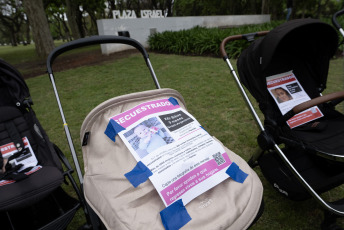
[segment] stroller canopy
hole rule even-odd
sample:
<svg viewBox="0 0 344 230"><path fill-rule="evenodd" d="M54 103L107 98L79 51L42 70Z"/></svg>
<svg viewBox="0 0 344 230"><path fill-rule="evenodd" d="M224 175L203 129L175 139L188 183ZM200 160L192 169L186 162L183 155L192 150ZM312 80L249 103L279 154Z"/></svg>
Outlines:
<svg viewBox="0 0 344 230"><path fill-rule="evenodd" d="M268 95L266 88L266 77L291 70L295 73L302 85L308 85L309 87L305 89L311 98L319 96L319 92L323 91L326 87L329 62L335 53L338 45L338 35L335 29L330 25L315 19L297 19L285 23L271 30L266 36L256 40L240 55L237 65L240 78L242 82L248 89L258 102L265 100ZM314 88L319 89L314 93ZM311 79L312 84L308 83Z"/></svg>
<svg viewBox="0 0 344 230"><path fill-rule="evenodd" d="M18 102L22 106L26 100L30 98L29 88L28 87L25 82L21 74L13 67L4 61L0 59L0 99L1 97L0 105L15 105L19 106Z"/></svg>

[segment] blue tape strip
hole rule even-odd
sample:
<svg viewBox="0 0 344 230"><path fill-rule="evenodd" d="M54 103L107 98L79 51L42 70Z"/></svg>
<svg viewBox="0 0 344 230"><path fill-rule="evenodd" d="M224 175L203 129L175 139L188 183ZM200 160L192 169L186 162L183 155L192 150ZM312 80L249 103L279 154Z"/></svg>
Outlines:
<svg viewBox="0 0 344 230"><path fill-rule="evenodd" d="M232 162L232 163L226 171L226 172L233 180L237 182L242 183L244 182L248 175L240 169L238 165L234 162Z"/></svg>
<svg viewBox="0 0 344 230"><path fill-rule="evenodd" d="M179 229L189 222L191 218L186 209L181 199L180 199L175 202L160 212L160 217L161 215L162 222L166 230L175 230Z"/></svg>
<svg viewBox="0 0 344 230"><path fill-rule="evenodd" d="M115 142L115 138L117 134L123 130L125 130L125 128L124 128L115 121L111 119L107 126L107 127L104 133L113 141Z"/></svg>
<svg viewBox="0 0 344 230"><path fill-rule="evenodd" d="M134 168L134 169L124 175L135 188L139 185L147 180L148 180L149 177L153 175L153 174L140 160L135 167Z"/></svg>
<svg viewBox="0 0 344 230"><path fill-rule="evenodd" d="M168 99L174 106L179 105L178 101L175 99L175 98L171 97Z"/></svg>
<svg viewBox="0 0 344 230"><path fill-rule="evenodd" d="M200 126L202 129L208 133L206 129L202 126Z"/></svg>

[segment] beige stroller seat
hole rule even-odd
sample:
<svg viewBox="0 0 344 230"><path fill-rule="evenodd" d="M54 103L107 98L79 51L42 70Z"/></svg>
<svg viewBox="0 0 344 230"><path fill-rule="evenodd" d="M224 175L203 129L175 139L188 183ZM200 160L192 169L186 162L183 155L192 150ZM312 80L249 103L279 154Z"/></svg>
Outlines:
<svg viewBox="0 0 344 230"><path fill-rule="evenodd" d="M184 205L180 200L166 206L148 176L138 183L133 183L126 175L134 171L141 161L137 161L123 139L117 133L109 134L109 119L144 103L157 100L173 98L182 111L187 111L182 95L174 89L161 89L149 61L148 55L143 47L133 39L123 37L105 36L76 40L70 46L62 47L62 51L56 51L56 56L66 50L90 44L111 42L129 44L140 50L144 57L151 73L157 89L148 91L140 92L119 96L108 100L95 107L87 116L82 125L80 133L84 165L84 174L82 180L85 199L98 218L106 229L180 229L247 229L261 216L263 208L263 189L261 181L256 174L241 157L224 146L214 137L210 136L218 146L224 149L225 159L229 159L231 164L227 168L229 177L221 182L192 199ZM229 172L233 167L244 174L236 178L236 174ZM171 213L171 207L175 207ZM243 179L239 177L245 175Z"/></svg>

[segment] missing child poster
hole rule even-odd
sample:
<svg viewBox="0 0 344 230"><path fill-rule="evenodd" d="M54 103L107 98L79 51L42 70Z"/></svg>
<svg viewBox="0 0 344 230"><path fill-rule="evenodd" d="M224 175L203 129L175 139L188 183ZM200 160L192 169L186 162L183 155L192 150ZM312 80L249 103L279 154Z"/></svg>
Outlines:
<svg viewBox="0 0 344 230"><path fill-rule="evenodd" d="M20 167L17 171L17 172L21 172L25 170L26 170L25 175L29 175L35 172L41 168L43 168L41 166L37 165L38 161L34 153L27 137L23 137L22 139L24 144L24 149L22 152L22 154L13 159L10 158L15 154L19 152L18 151L13 142L0 146L0 150L3 159L4 165L2 169L0 168L1 173L2 172L3 173L7 172L5 168L6 164L10 164L13 168L19 165ZM16 182L13 180L0 180L0 186L1 186L9 184ZM28 167L29 168L31 169L27 171Z"/></svg>
<svg viewBox="0 0 344 230"><path fill-rule="evenodd" d="M283 116L285 114L296 106L311 99L308 95L304 90L301 85L292 71L287 72L271 76L266 78L268 90L274 99L280 110ZM295 115L287 121L287 123L291 129L301 125L322 117L323 115L317 106L313 107Z"/></svg>
<svg viewBox="0 0 344 230"><path fill-rule="evenodd" d="M179 199L182 199L185 205L199 195L220 183L229 177L225 172L232 162L229 158L223 147L216 141L205 131L194 117L176 103L174 98L170 98L151 101L141 104L127 111L110 118L125 129L118 133L118 134L137 161L141 161L153 174L149 178L158 192L165 205L168 206Z"/></svg>

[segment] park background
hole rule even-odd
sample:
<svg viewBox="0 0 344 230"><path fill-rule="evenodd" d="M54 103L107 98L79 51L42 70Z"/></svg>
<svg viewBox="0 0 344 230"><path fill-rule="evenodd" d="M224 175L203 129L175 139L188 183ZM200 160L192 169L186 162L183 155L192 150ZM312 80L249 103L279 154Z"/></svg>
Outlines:
<svg viewBox="0 0 344 230"><path fill-rule="evenodd" d="M226 36L271 29L284 22L286 15L286 2L278 0L226 1L198 1L194 0L166 1L77 1L70 0L62 1L25 1L1 0L0 31L0 57L20 70L29 86L36 113L51 139L69 156L69 151L50 81L46 74L45 59L53 48L69 41L97 34L96 19L112 18L112 10L132 9L138 12L142 9L160 9L166 11L168 17L181 16L234 15L271 14L271 22L263 25L251 25L236 27L206 29L200 28L177 32L156 34L150 40L148 49L153 66L162 87L176 89L184 96L188 109L211 134L215 136L229 148L246 160L258 149L256 138L258 130L250 113L246 107L226 65L220 57L218 48L222 39ZM102 55L98 45L68 53L57 60L54 67L58 88L80 161L82 162L81 150L79 144L79 132L82 121L91 109L108 98L128 93L153 89L154 85L142 57L134 51L124 51L106 56ZM252 229L319 229L323 216L322 208L312 199L302 202L292 202L277 193L265 179L257 166L255 170L263 181L265 208L263 215ZM294 1L291 19L310 17L317 18L330 24L332 15L344 7L344 1L329 0ZM331 62L327 93L343 90L344 83L342 53L342 47L339 46L338 52ZM245 47L245 44L236 44L230 49L233 62ZM334 191L329 192L323 195L329 199L344 195L344 189L343 185ZM84 222L83 215L79 212L68 229L76 229ZM38 15L46 19L47 30L39 31L44 27L37 22L44 22ZM30 7L42 7L30 16ZM343 227L344 222L341 218L338 223Z"/></svg>

